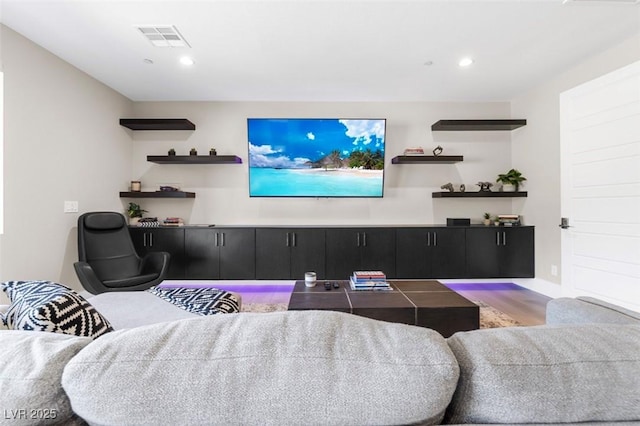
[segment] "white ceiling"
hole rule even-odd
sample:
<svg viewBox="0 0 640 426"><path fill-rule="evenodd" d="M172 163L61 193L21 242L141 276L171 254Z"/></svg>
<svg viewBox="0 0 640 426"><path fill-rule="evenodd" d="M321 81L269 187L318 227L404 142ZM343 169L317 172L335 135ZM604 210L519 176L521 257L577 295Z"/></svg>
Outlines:
<svg viewBox="0 0 640 426"><path fill-rule="evenodd" d="M184 100L351 101L506 101L597 53L640 33L640 4L632 2L582 0L565 3L561 0L489 0L338 1L322 0L272 1L206 1L0 0L0 22L135 101ZM156 48L137 31L136 25L175 25L192 48ZM456 64L462 56L471 56L476 62L464 70ZM191 55L196 64L189 68L177 63L182 55Z"/></svg>

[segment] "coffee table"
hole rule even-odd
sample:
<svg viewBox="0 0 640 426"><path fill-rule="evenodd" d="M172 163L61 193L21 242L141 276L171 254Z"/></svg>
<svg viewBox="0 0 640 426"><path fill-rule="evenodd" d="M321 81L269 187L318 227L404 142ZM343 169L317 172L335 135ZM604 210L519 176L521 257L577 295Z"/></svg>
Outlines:
<svg viewBox="0 0 640 426"><path fill-rule="evenodd" d="M338 282L340 287L336 289L326 290L324 286L325 281L318 281L315 287L306 287L304 281L296 281L287 310L328 310L345 312L374 319L420 326L433 329L447 337L458 331L479 329L479 307L439 282L431 280L415 280L410 281L390 280L393 291L371 291L351 290L348 281L334 281L330 283Z"/></svg>

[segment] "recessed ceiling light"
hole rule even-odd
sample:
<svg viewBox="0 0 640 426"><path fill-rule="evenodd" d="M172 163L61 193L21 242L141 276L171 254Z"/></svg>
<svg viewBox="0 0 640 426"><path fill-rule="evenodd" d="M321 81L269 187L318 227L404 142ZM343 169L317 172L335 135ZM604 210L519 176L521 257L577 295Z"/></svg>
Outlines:
<svg viewBox="0 0 640 426"><path fill-rule="evenodd" d="M185 56L179 59L179 61L182 65L189 66L193 65L194 63L193 59L189 57Z"/></svg>
<svg viewBox="0 0 640 426"><path fill-rule="evenodd" d="M152 59L146 58L142 61L145 63L148 64L152 64L155 62Z"/></svg>
<svg viewBox="0 0 640 426"><path fill-rule="evenodd" d="M423 65L426 66L431 66L435 63L433 62L434 61L428 60L424 62Z"/></svg>
<svg viewBox="0 0 640 426"><path fill-rule="evenodd" d="M459 62L459 66L462 67L467 67L471 65L474 61L470 58L467 57L462 59Z"/></svg>

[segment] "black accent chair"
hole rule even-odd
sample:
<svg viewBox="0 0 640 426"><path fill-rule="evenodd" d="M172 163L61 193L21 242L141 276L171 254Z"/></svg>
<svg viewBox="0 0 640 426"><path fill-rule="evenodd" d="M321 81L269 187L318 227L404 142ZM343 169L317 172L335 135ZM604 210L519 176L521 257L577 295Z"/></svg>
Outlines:
<svg viewBox="0 0 640 426"><path fill-rule="evenodd" d="M81 215L78 219L78 253L79 261L73 264L81 283L86 290L93 294L116 291L125 291L144 290L160 283L165 279L169 265L170 255L165 252L152 252L141 258L135 250L127 225L125 218L122 214L113 212L90 212Z"/></svg>

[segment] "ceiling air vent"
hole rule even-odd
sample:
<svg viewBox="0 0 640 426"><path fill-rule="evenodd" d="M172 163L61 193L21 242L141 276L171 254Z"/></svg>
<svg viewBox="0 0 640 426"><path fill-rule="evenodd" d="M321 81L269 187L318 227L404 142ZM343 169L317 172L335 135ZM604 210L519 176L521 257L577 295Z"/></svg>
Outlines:
<svg viewBox="0 0 640 426"><path fill-rule="evenodd" d="M143 26L136 26L136 27L144 37L148 39L155 47L191 47L174 25L145 25Z"/></svg>

